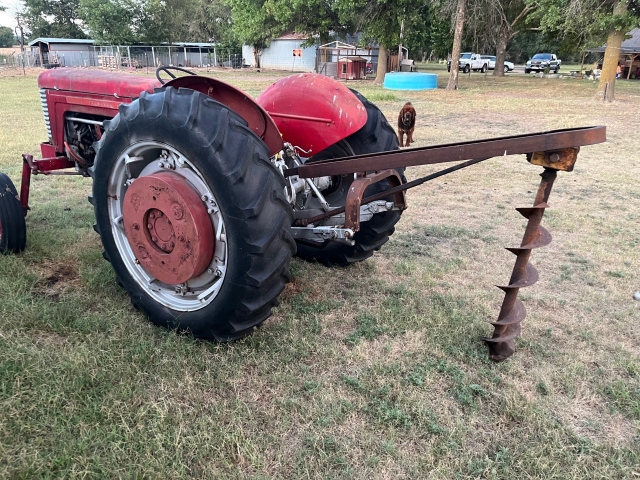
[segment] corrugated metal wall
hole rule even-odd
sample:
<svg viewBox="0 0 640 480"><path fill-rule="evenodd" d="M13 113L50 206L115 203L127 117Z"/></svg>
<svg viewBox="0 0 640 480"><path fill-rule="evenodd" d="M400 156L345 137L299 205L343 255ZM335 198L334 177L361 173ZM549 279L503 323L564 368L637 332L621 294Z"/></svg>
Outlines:
<svg viewBox="0 0 640 480"><path fill-rule="evenodd" d="M262 50L260 58L260 62L261 68L280 70L300 71L315 72L316 46L304 48L300 47L304 40L272 40L269 47ZM252 46L243 45L242 50L242 54L245 64L255 67L255 61ZM296 57L293 56L293 49L302 49L302 57Z"/></svg>

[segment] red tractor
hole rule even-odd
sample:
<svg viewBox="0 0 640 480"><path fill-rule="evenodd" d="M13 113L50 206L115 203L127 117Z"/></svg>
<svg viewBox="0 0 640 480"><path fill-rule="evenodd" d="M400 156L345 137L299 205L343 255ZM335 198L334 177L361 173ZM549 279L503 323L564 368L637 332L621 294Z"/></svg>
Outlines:
<svg viewBox="0 0 640 480"><path fill-rule="evenodd" d="M405 189L500 154L529 153L529 160L552 172L572 169L578 146L605 141L604 127L594 127L398 151L397 136L379 109L358 93L323 75L295 74L275 82L255 100L229 84L210 77L174 74L180 68L160 67L156 79L76 69L52 69L41 74L38 81L49 139L41 145L42 160L25 154L20 196L7 176L0 173L0 252L20 252L25 248L30 176L36 174L64 173L93 178L92 204L105 255L134 305L158 325L188 331L198 337L223 341L242 338L268 318L290 276L289 263L293 254L331 266L344 266L366 259L387 242L405 206ZM495 336L486 340L493 345L492 357L508 356L523 317L516 297L497 321ZM405 166L468 160L408 184L403 174ZM532 283L528 253L522 262L522 278L512 276L511 292ZM543 237L539 221L532 231L537 240ZM545 196L533 210L543 215ZM160 75L163 71L172 78L166 84ZM522 252L542 245L522 245Z"/></svg>

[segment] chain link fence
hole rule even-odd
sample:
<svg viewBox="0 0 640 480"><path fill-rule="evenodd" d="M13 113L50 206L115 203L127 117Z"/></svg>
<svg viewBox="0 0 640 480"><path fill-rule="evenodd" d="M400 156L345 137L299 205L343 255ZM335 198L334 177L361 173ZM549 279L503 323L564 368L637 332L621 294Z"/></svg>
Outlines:
<svg viewBox="0 0 640 480"><path fill-rule="evenodd" d="M85 50L53 50L46 52L41 52L36 49L27 53L0 54L0 68L12 69L37 67L44 68L69 67L97 67L116 70L136 70L140 69L153 70L159 66L197 67L201 68L214 67L232 68L237 69L247 65L243 58L241 50L227 49L221 49L210 47L153 46L93 46Z"/></svg>
<svg viewBox="0 0 640 480"><path fill-rule="evenodd" d="M318 47L316 54L316 72L323 75L342 80L353 80L375 78L378 64L378 49L333 47Z"/></svg>

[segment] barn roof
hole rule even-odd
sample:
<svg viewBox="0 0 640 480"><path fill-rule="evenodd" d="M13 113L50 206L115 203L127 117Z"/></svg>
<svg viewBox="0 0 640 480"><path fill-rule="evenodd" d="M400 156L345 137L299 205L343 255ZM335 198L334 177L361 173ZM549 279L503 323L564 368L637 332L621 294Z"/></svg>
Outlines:
<svg viewBox="0 0 640 480"><path fill-rule="evenodd" d="M275 40L307 40L308 36L307 35L293 32L288 32L274 39Z"/></svg>
<svg viewBox="0 0 640 480"><path fill-rule="evenodd" d="M44 43L49 44L53 43L78 44L95 44L94 40L88 39L77 39L59 38L55 38L39 37L29 42L28 45L32 46L38 43Z"/></svg>
<svg viewBox="0 0 640 480"><path fill-rule="evenodd" d="M367 62L367 59L364 58L359 56L347 56L343 57L340 57L339 60L341 62Z"/></svg>

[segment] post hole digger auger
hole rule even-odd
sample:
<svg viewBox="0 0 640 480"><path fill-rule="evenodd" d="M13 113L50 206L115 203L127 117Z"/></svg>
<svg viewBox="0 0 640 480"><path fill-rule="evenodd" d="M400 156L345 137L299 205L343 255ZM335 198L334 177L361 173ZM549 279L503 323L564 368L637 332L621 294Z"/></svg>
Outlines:
<svg viewBox="0 0 640 480"><path fill-rule="evenodd" d="M21 252L26 246L25 224L31 175L72 174L93 178L92 203L105 257L113 267L118 282L129 294L133 304L158 325L190 332L200 338L227 341L243 337L269 317L285 284L290 280L289 265L292 254L330 266L345 266L368 258L387 241L406 206L405 190L496 156L526 154L531 163L544 167L543 182L533 207L518 209L529 221L521 247L509 249L517 255L513 276L505 289L505 300L489 342L491 358L497 361L511 356L525 311L517 297L518 289L533 284L538 274L528 262L531 250L549 243L551 236L539 225L556 171L571 171L580 146L605 142L605 127L587 127L411 149L399 151L396 134L377 107L358 93L327 77L311 74L292 75L275 82L255 100L234 87L214 78L189 75L176 77L169 66L161 70L173 78L165 83L158 70L157 80L127 75L71 69L50 70L41 74L38 80L49 140L41 144L42 159L24 154L20 195L7 175L0 174L0 252ZM458 164L407 183L404 167L451 162Z"/></svg>

